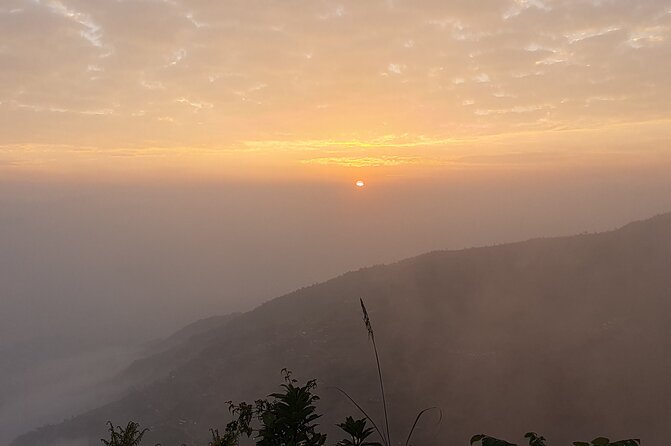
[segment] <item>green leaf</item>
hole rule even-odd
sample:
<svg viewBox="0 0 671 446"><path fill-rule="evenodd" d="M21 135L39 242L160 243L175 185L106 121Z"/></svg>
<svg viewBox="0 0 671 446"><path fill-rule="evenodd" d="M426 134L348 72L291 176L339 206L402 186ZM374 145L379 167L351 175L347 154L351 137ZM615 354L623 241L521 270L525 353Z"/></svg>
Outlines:
<svg viewBox="0 0 671 446"><path fill-rule="evenodd" d="M471 438L470 443L472 445L477 442L482 440L482 439L486 437L486 435L480 434L479 435L475 435Z"/></svg>
<svg viewBox="0 0 671 446"><path fill-rule="evenodd" d="M470 443L472 445L480 440L482 442L482 446L517 446L516 444L510 443L504 440L501 440L484 434L480 434L472 437Z"/></svg>

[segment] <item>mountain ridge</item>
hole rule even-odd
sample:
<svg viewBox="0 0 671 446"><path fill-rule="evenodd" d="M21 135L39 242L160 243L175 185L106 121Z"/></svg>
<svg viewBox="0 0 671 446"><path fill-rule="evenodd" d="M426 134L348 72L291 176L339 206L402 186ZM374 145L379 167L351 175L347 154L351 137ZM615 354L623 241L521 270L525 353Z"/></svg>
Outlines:
<svg viewBox="0 0 671 446"><path fill-rule="evenodd" d="M126 397L56 426L45 427L15 439L15 446L35 446L69 439L95 445L106 420L128 416L153 428L149 441L202 443L209 427L221 427L228 418L222 401L257 398L273 390L280 369L287 366L304 378L316 377L327 384L344 387L373 407L377 401L369 352L357 305L359 296L366 299L378 338L391 401L402 408L393 418L397 430L412 417L413 410L436 403L443 408L450 426L459 425L446 439L465 442L467 435L486 429L504 433L534 428L564 438L601 433L600 426L618 433L645 437L646 432L625 432L626 428L646 430L652 440L665 432L638 401L651 401L659 413L671 414L670 405L651 394L655 383L660 395L671 397L671 386L661 373L671 371L671 362L662 355L671 338L663 315L671 285L666 273L671 255L671 213L631 223L619 229L596 234L541 238L487 247L433 251L389 264L362 268L281 296L208 331L209 340L196 355L165 374L165 378L129 393ZM325 429L354 411L330 392L323 400ZM608 374L591 363L600 360L610 365L623 360L622 370ZM495 415L508 399L522 417ZM609 404L597 415L588 401L591 396ZM656 367L657 371L638 371L633 361ZM588 415L598 421L593 427L584 423ZM577 360L586 362L583 371L571 362ZM637 373L648 378L632 384ZM645 296L638 306L632 297ZM617 406L626 401L630 409Z"/></svg>

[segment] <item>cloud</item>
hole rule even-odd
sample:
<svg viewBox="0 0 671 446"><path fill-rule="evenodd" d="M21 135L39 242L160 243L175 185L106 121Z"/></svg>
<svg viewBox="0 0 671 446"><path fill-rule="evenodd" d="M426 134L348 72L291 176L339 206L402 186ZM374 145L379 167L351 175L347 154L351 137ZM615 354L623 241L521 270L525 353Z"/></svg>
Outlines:
<svg viewBox="0 0 671 446"><path fill-rule="evenodd" d="M438 163L436 160L424 159L420 157L398 156L369 156L367 157L329 157L313 158L302 160L301 163L306 164L313 164L329 166L350 167L360 168L365 167L393 167L409 165L426 164L434 164Z"/></svg>
<svg viewBox="0 0 671 446"><path fill-rule="evenodd" d="M671 90L667 86L671 71L671 16L667 1L503 0L468 1L412 0L381 2L296 0L270 3L253 0L241 2L129 0L119 1L61 0L3 0L0 11L0 118L4 125L0 143L47 143L82 145L198 145L215 143L248 150L248 141L373 140L387 134L433 135L434 140L462 139L495 133L540 130L552 126L579 128L605 122L642 122L671 115Z"/></svg>
<svg viewBox="0 0 671 446"><path fill-rule="evenodd" d="M436 146L443 146L462 143L466 141L455 138L435 138L419 135L402 134L402 135L391 134L375 138L367 139L334 139L292 140L256 140L246 141L242 144L249 150L267 151L272 150L311 151L320 150L324 151L343 150L370 150L397 149L402 148L406 149Z"/></svg>

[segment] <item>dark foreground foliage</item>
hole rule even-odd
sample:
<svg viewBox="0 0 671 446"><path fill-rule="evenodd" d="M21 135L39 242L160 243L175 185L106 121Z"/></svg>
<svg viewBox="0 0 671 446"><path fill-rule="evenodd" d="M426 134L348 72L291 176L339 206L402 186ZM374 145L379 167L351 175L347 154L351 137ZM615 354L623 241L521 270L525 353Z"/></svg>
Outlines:
<svg viewBox="0 0 671 446"><path fill-rule="evenodd" d="M110 440L101 439L101 442L106 446L139 446L144 436L149 429L140 429L139 423L130 421L124 429L122 426L115 426L110 422L108 422L108 428L110 436Z"/></svg>
<svg viewBox="0 0 671 446"><path fill-rule="evenodd" d="M589 442L573 442L573 446L640 446L641 442L640 439L631 439L612 442L607 438L603 437L599 437ZM470 443L473 445L479 443L483 446L517 446L517 444L513 443L483 434L472 436ZM545 438L533 432L529 432L524 436L528 441L529 446L548 446Z"/></svg>
<svg viewBox="0 0 671 446"><path fill-rule="evenodd" d="M243 402L238 404L228 403L234 418L226 427L222 435L218 429L211 430L211 440L207 446L238 446L242 437L253 439L257 446L324 446L327 441L327 436L318 432L318 426L316 422L320 416L313 403L320 398L313 393L317 382L311 380L301 385L285 370L285 381L281 386L283 390L269 395L268 399L261 399L252 404ZM367 418L355 419L348 415L344 422L338 425L348 437L337 442L335 446L380 446L384 444L369 438L376 434L382 440L383 436L373 428L367 426ZM139 423L129 422L126 428L109 424L110 440L102 440L104 446L139 446L147 429L140 429ZM641 442L638 438L611 442L608 438L600 437L588 442L574 442L573 446L640 446ZM517 444L483 434L472 436L470 445L487 446L518 446ZM533 432L529 432L524 436L530 446L548 446L546 439Z"/></svg>
<svg viewBox="0 0 671 446"><path fill-rule="evenodd" d="M259 399L252 405L243 402L237 405L229 403L230 410L237 417L226 428L224 438L213 437L213 445L230 445L236 444L241 436L254 437L258 446L296 445L309 446L323 446L326 441L326 435L317 432L316 420L321 416L317 414L314 403L320 398L312 392L316 386L316 380L311 380L301 386L296 380L291 377L291 372L283 370L285 382L280 386L284 391L271 394L268 399Z"/></svg>
<svg viewBox="0 0 671 446"><path fill-rule="evenodd" d="M226 426L222 435L218 429L210 429L211 439L207 446L237 446L242 438L253 439L257 446L325 446L328 436L319 432L317 421L321 416L317 413L315 404L320 398L314 393L317 383L313 378L301 386L288 369L283 369L284 382L281 386L282 391L270 394L266 399L260 399L251 404L243 402L237 404L228 401L229 409L234 418ZM368 312L362 299L361 306L365 328L372 345L376 361L384 419L383 429L379 427L358 402L342 389L337 388L362 414L365 418L355 419L351 416L347 416L344 422L337 425L349 436L337 442L335 446L394 446L389 433L389 421L383 377L373 329ZM148 429L141 429L138 423L131 421L125 428L109 423L110 440L101 439L104 446L139 446ZM607 438L599 437L589 442L574 442L573 446L640 446L640 439L631 439L612 442ZM517 444L483 434L479 434L471 437L470 444L482 446L517 446ZM546 439L534 432L528 432L524 436L530 446L548 446ZM423 415L430 410L440 410L436 408L427 408L418 413L406 439L405 446L410 446L413 433ZM369 439L374 433L379 437L380 442ZM367 426L368 421L373 427Z"/></svg>

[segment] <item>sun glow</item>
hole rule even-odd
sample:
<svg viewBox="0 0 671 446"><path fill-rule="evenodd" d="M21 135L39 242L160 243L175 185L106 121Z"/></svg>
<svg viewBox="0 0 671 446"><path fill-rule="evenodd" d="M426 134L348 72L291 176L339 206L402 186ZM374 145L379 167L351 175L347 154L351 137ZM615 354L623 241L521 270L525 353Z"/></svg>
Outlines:
<svg viewBox="0 0 671 446"><path fill-rule="evenodd" d="M355 183L355 184L358 188L362 188L366 185L365 184L363 180L357 180Z"/></svg>

